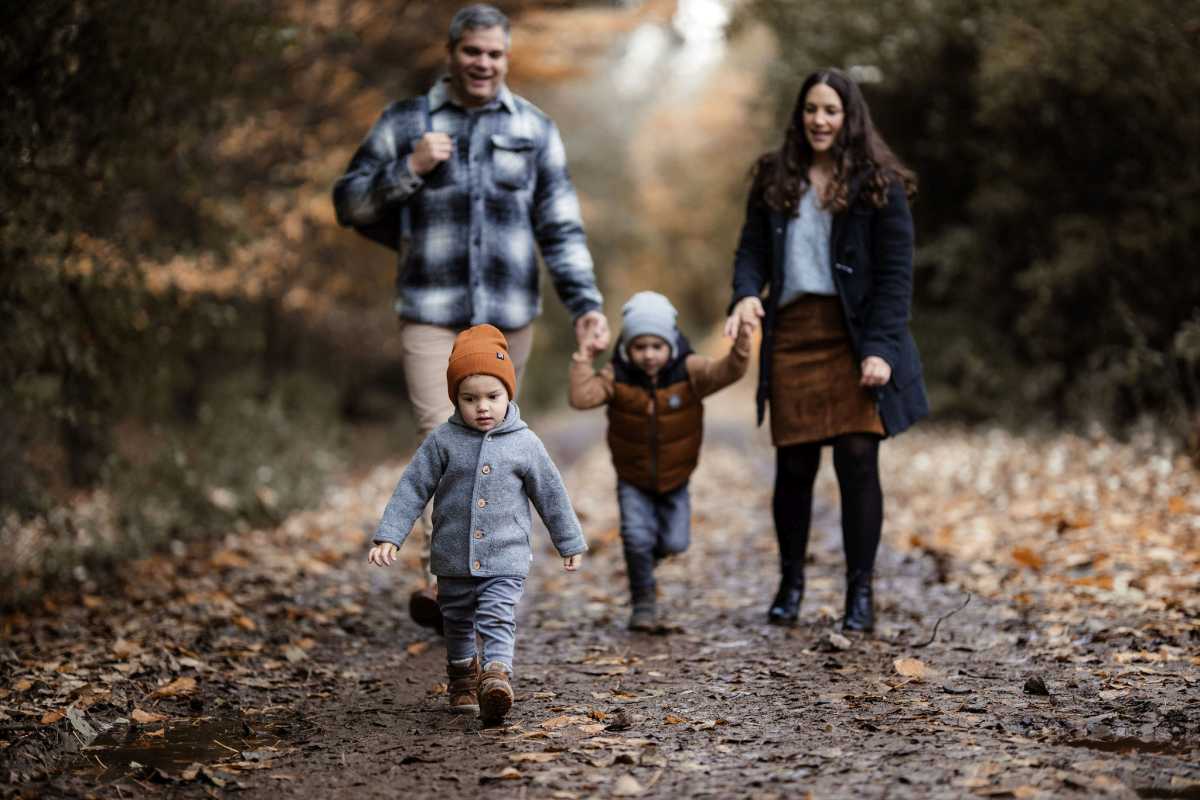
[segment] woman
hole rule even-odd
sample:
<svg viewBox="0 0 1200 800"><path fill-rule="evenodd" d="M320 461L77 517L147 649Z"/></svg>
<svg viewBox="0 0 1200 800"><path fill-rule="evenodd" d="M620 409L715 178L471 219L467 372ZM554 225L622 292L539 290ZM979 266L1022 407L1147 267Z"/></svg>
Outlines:
<svg viewBox="0 0 1200 800"><path fill-rule="evenodd" d="M767 615L770 623L787 625L796 622L804 588L803 570L812 509L812 494L822 446L831 445L840 490L847 582L843 629L870 632L874 627L872 576L881 531L883 503L878 473L878 446L882 438L899 433L929 413L919 356L907 326L911 308L913 229L907 198L915 193L915 176L899 162L875 129L858 85L837 69L812 73L803 84L781 149L764 154L757 163L734 266L733 301L724 332L733 336L741 320L763 324L758 402L758 424L770 399L772 442L778 450L773 512L780 553L781 583ZM759 296L767 288L766 309Z"/></svg>

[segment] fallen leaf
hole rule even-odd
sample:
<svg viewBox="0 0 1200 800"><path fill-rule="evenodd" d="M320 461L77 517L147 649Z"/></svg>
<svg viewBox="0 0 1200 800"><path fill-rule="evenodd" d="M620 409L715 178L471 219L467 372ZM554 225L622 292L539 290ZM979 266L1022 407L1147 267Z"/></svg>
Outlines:
<svg viewBox="0 0 1200 800"><path fill-rule="evenodd" d="M524 752L511 754L508 758L515 763L546 763L559 757L561 753L553 752Z"/></svg>
<svg viewBox="0 0 1200 800"><path fill-rule="evenodd" d="M1023 688L1025 693L1033 695L1049 696L1050 692L1047 687L1043 679L1039 676L1031 676L1026 681Z"/></svg>
<svg viewBox="0 0 1200 800"><path fill-rule="evenodd" d="M118 658L123 660L134 654L140 653L142 648L137 644L123 638L119 638L112 646L112 653Z"/></svg>
<svg viewBox="0 0 1200 800"><path fill-rule="evenodd" d="M236 615L232 621L236 626L248 632L256 631L258 626L251 618L245 615Z"/></svg>
<svg viewBox="0 0 1200 800"><path fill-rule="evenodd" d="M594 723L592 724L580 725L578 729L585 735L591 736L599 733L609 728L610 726L604 723Z"/></svg>
<svg viewBox="0 0 1200 800"><path fill-rule="evenodd" d="M520 780L524 777L515 767L506 767L498 773L494 775L482 775L480 778L480 783L486 783L498 781L515 780Z"/></svg>
<svg viewBox="0 0 1200 800"><path fill-rule="evenodd" d="M1021 565L1039 572L1044 566L1044 559L1030 548L1024 547L1015 547L1011 554L1014 561Z"/></svg>
<svg viewBox="0 0 1200 800"><path fill-rule="evenodd" d="M140 724L147 724L164 721L169 718L165 715L153 712L148 712L140 708L135 708L129 718L134 722Z"/></svg>
<svg viewBox="0 0 1200 800"><path fill-rule="evenodd" d="M430 643L427 641L418 641L410 644L406 647L406 651L409 656L416 656L422 654L430 647Z"/></svg>
<svg viewBox="0 0 1200 800"><path fill-rule="evenodd" d="M664 719L664 723L668 725L685 724L690 721L685 718L669 712Z"/></svg>
<svg viewBox="0 0 1200 800"><path fill-rule="evenodd" d="M298 646L293 645L289 645L283 649L283 654L289 663L296 663L305 660L307 656L306 652Z"/></svg>
<svg viewBox="0 0 1200 800"><path fill-rule="evenodd" d="M640 795L645 791L638 781L631 775L626 774L619 777L614 785L613 795L620 797L630 797Z"/></svg>
<svg viewBox="0 0 1200 800"><path fill-rule="evenodd" d="M57 722L66 716L66 712L61 710L55 710L51 711L47 711L42 717L40 721L42 725L50 725Z"/></svg>
<svg viewBox="0 0 1200 800"><path fill-rule="evenodd" d="M173 697L195 693L197 689L197 684L195 678L191 677L182 677L165 685L158 688L149 695L150 698L167 697Z"/></svg>
<svg viewBox="0 0 1200 800"><path fill-rule="evenodd" d="M835 632L828 632L822 639L822 644L828 649L841 651L851 649L852 643L847 637Z"/></svg>
<svg viewBox="0 0 1200 800"><path fill-rule="evenodd" d="M12 685L13 692L24 692L32 688L33 684L29 679L21 679Z"/></svg>
<svg viewBox="0 0 1200 800"><path fill-rule="evenodd" d="M165 728L160 728L153 731L149 731L142 734L142 738L161 738L165 737Z"/></svg>
<svg viewBox="0 0 1200 800"><path fill-rule="evenodd" d="M561 715L544 720L538 726L546 730L553 730L571 725L582 724L587 724L591 721L590 718L578 715Z"/></svg>
<svg viewBox="0 0 1200 800"><path fill-rule="evenodd" d="M893 664L897 673L904 677L910 678L917 681L922 681L926 677L927 671L926 665L918 659L907 657L895 659Z"/></svg>

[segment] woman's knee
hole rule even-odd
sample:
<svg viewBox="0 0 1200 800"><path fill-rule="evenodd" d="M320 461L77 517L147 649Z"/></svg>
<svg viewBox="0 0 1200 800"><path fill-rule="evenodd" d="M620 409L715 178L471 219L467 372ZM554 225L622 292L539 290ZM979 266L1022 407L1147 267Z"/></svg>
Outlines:
<svg viewBox="0 0 1200 800"><path fill-rule="evenodd" d="M811 483L814 481L820 464L820 445L816 443L786 446L777 448L777 482L781 479Z"/></svg>
<svg viewBox="0 0 1200 800"><path fill-rule="evenodd" d="M833 450L834 467L839 476L857 475L861 477L878 473L878 437L868 434L840 436L834 443Z"/></svg>

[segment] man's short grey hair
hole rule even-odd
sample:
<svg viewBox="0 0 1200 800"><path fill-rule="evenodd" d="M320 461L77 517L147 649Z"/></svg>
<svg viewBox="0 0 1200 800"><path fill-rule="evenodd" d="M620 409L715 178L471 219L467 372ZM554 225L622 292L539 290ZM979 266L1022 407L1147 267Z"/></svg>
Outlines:
<svg viewBox="0 0 1200 800"><path fill-rule="evenodd" d="M505 14L493 6L482 3L462 7L454 16L449 27L449 38L448 45L451 50L458 44L466 31L473 30L500 27L504 33L506 50L510 45L511 41L509 20Z"/></svg>

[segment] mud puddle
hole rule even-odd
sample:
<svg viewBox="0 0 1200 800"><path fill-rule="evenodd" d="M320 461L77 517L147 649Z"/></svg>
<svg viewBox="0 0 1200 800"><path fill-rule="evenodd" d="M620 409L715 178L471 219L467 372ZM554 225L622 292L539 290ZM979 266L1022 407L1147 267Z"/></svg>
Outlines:
<svg viewBox="0 0 1200 800"><path fill-rule="evenodd" d="M289 750L293 742L303 737L306 727L294 721L272 720L247 720L225 717L208 717L171 723L155 728L132 726L112 729L103 733L80 751L78 770L89 770L104 783L133 773L163 779L178 779L197 765L220 765L224 767L254 768Z"/></svg>

